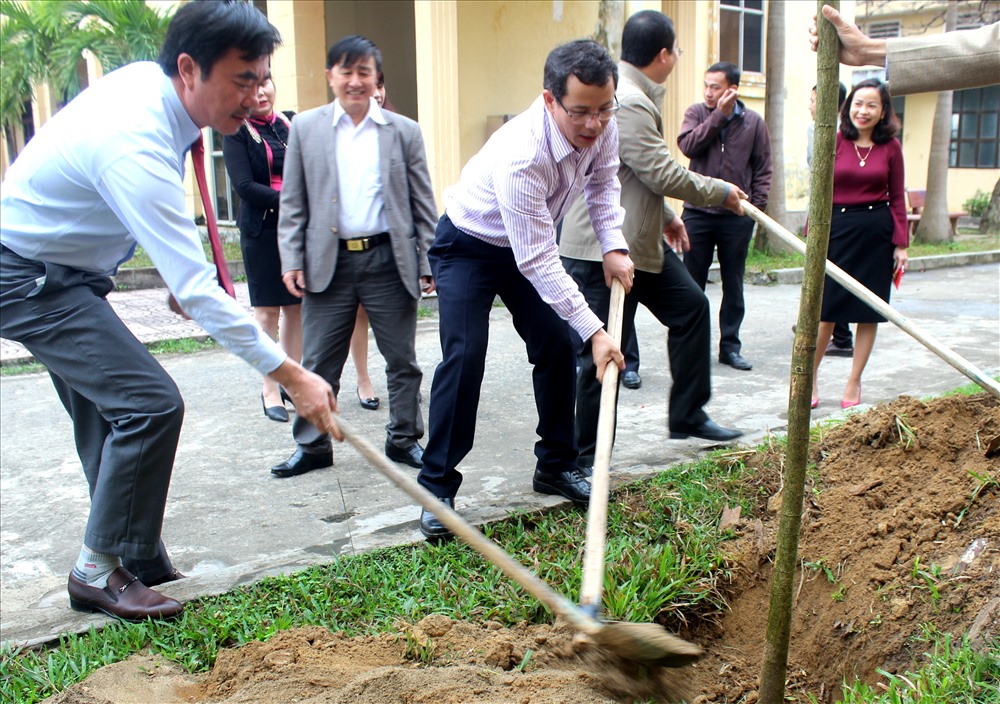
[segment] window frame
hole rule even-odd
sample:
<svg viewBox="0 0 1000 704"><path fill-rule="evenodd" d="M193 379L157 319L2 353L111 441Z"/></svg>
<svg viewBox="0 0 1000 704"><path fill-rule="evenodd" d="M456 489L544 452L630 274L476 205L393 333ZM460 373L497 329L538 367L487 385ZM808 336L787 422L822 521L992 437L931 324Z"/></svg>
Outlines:
<svg viewBox="0 0 1000 704"><path fill-rule="evenodd" d="M949 143L949 168L974 169L1000 169L1000 83L990 86L953 92L951 132ZM960 164L963 147L971 144L975 164ZM981 163L983 145L993 144L992 163ZM991 116L994 128L992 135L983 136L983 116ZM987 96L987 92L992 92L995 103L988 109L984 109L984 100ZM974 115L975 122L974 136L963 136L970 131L968 127Z"/></svg>
<svg viewBox="0 0 1000 704"><path fill-rule="evenodd" d="M235 226L236 218L240 201L226 169L221 145L222 135L209 128L211 149L209 154L210 176L209 188L211 189L212 203L215 210L216 221L220 225ZM221 184L218 176L220 172L223 176Z"/></svg>
<svg viewBox="0 0 1000 704"><path fill-rule="evenodd" d="M760 0L761 4L760 10L746 7L747 0L730 0L730 4L717 3L718 21L718 44L717 48L719 60L726 61L722 57L723 35L723 13L733 13L738 15L738 62L733 62L744 76L758 77L762 83L766 68L766 32L768 4L766 0ZM760 17L760 70L746 68L744 64L745 60L745 54L744 37L746 32L745 25L745 19L748 14Z"/></svg>

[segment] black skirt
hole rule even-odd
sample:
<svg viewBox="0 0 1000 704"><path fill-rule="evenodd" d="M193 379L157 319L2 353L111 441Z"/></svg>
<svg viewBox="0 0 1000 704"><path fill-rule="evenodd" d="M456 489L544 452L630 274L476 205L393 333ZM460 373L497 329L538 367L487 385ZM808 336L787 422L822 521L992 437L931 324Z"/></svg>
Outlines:
<svg viewBox="0 0 1000 704"><path fill-rule="evenodd" d="M241 247L246 274L251 305L255 307L275 307L301 304L301 300L290 293L281 279L281 264L277 244L277 217L270 212L258 236L249 238L241 233Z"/></svg>
<svg viewBox="0 0 1000 704"><path fill-rule="evenodd" d="M878 203L870 206L834 207L827 258L884 301L889 303L893 271L893 253L895 248L892 239L895 224L887 203ZM876 323L887 322L885 318L828 276L825 280L821 314L821 321L839 323Z"/></svg>

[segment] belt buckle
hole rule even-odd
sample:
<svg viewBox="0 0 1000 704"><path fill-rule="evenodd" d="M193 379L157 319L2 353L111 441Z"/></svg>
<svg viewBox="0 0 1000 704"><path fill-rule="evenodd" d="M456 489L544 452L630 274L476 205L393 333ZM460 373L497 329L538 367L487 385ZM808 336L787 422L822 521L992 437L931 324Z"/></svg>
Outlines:
<svg viewBox="0 0 1000 704"><path fill-rule="evenodd" d="M349 251L362 251L366 249L367 241L367 237L362 239L352 239L346 240L346 246Z"/></svg>

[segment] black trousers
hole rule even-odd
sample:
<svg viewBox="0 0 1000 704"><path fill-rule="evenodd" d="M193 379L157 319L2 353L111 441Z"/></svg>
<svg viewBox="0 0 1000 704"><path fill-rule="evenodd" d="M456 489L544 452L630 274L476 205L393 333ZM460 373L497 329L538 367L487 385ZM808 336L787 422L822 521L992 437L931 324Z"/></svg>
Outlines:
<svg viewBox="0 0 1000 704"><path fill-rule="evenodd" d="M167 494L185 406L174 382L118 317L105 297L114 287L109 278L66 267L25 259L4 246L0 252L0 335L21 343L47 368L60 399L72 419L77 450L90 488L91 506L83 542L95 551L121 556L126 567L144 582L168 575L173 568L160 539Z"/></svg>
<svg viewBox="0 0 1000 704"><path fill-rule="evenodd" d="M654 273L636 270L632 289L625 299L622 338L633 336L635 313L640 302L668 329L667 350L673 383L670 391L668 409L670 429L681 430L703 423L709 418L703 409L711 397L710 332L710 309L708 299L691 278L679 258L669 249L665 254L662 272ZM601 390L589 342L580 344L578 358L576 432L580 466L593 465ZM578 284L593 311L607 323L610 303L610 290L605 284L602 263L563 258L564 266Z"/></svg>
<svg viewBox="0 0 1000 704"><path fill-rule="evenodd" d="M538 420L536 431L540 439L535 443L536 468L542 472L563 472L575 467L577 457L573 427L575 395L574 346L568 324L559 317L518 270L511 249L494 246L461 232L445 214L438 223L435 241L428 254L438 293L442 360L434 373L429 406L428 437L418 482L438 497L454 497L462 483L462 475L456 468L473 447L488 340L490 311L498 295L512 316L515 329L525 343L529 363L533 365L532 377Z"/></svg>
<svg viewBox="0 0 1000 704"><path fill-rule="evenodd" d="M690 251L684 254L684 264L696 284L704 291L714 253L717 249L723 293L719 315L720 340L719 345L720 356L741 351L739 332L745 314L744 291L744 277L747 254L753 231L754 222L751 218L725 214L707 214L695 211L685 210L683 218L691 245Z"/></svg>

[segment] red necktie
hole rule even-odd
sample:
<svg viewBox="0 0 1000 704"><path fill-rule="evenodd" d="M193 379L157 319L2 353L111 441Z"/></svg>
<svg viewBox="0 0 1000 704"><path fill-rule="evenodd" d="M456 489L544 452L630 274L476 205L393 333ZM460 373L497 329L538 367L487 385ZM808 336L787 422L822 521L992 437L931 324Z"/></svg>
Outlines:
<svg viewBox="0 0 1000 704"><path fill-rule="evenodd" d="M203 205L209 240L217 273L217 277L219 284L231 297L235 298L235 291L225 258L211 201L206 178L204 162L204 145L203 136L199 135L198 139L191 145L191 154L196 178Z"/></svg>

